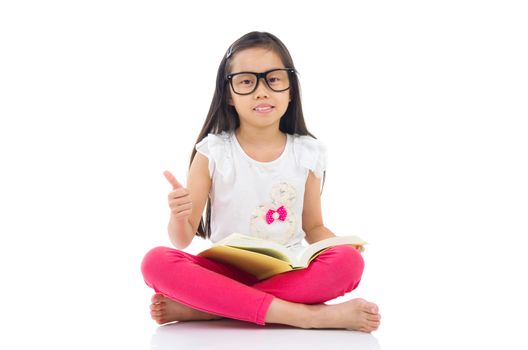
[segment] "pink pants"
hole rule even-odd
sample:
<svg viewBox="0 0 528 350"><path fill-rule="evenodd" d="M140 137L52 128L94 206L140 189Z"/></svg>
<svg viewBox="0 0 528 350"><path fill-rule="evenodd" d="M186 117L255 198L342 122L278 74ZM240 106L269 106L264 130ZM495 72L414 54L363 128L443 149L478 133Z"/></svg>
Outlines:
<svg viewBox="0 0 528 350"><path fill-rule="evenodd" d="M176 249L165 247L157 247L149 251L143 259L141 268L146 284L159 293L182 304L201 311L233 319L251 322L260 325L264 325L267 311L274 297L292 302L308 304L318 304L339 297L356 288L360 281L364 266L363 258L357 250L350 246L343 245L330 248L321 254L305 269L290 271L259 281L253 276L234 267Z"/></svg>

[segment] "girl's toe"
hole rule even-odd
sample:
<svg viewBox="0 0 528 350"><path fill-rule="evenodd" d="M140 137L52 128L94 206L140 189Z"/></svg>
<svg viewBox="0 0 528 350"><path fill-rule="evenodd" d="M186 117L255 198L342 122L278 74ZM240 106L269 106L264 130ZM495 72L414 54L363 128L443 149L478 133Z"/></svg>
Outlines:
<svg viewBox="0 0 528 350"><path fill-rule="evenodd" d="M381 318L379 314L377 315L368 315L367 318L368 321L372 321L379 322Z"/></svg>
<svg viewBox="0 0 528 350"><path fill-rule="evenodd" d="M153 303L158 303L162 301L163 301L164 297L162 294L158 293L157 293L152 296L151 301Z"/></svg>
<svg viewBox="0 0 528 350"><path fill-rule="evenodd" d="M160 303L156 304L151 304L150 306L150 310L153 311L158 311L162 309L164 305L161 304L163 303Z"/></svg>

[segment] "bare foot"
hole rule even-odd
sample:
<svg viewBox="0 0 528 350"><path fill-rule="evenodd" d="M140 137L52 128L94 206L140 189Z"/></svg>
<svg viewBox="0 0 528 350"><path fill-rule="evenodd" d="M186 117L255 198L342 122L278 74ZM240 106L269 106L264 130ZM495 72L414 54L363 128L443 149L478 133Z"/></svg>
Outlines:
<svg viewBox="0 0 528 350"><path fill-rule="evenodd" d="M157 293L151 298L152 304L150 305L151 313L151 318L159 324L162 324L175 321L205 320L223 319L222 317L197 310L177 302L158 293Z"/></svg>
<svg viewBox="0 0 528 350"><path fill-rule="evenodd" d="M358 298L343 303L331 305L322 304L316 305L312 305L316 311L316 315L313 319L314 325L310 328L339 328L365 332L369 333L379 328L381 316L378 312L378 308L376 304L367 301L363 299Z"/></svg>

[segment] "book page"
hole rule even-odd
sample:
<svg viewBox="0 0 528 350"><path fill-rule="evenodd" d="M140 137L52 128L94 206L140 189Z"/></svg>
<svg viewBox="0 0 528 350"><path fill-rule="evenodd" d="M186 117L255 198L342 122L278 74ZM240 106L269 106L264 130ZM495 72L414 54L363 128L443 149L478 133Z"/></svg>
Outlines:
<svg viewBox="0 0 528 350"><path fill-rule="evenodd" d="M290 264L292 263L292 259L290 259L289 255L285 255L285 254L275 249L266 248L254 247L247 247L239 245L230 244L226 246L242 249L249 251L255 252L269 256L277 259L282 260Z"/></svg>
<svg viewBox="0 0 528 350"><path fill-rule="evenodd" d="M229 246L254 251L261 252L264 254L270 255L275 257L287 261L292 261L295 257L291 254L289 249L279 243L245 235L237 233L234 233L213 245L220 245Z"/></svg>
<svg viewBox="0 0 528 350"><path fill-rule="evenodd" d="M337 245L347 244L364 246L367 242L356 236L337 236L322 240L311 245L306 248L297 259L298 259L298 266L307 266L311 260L312 256L323 249Z"/></svg>

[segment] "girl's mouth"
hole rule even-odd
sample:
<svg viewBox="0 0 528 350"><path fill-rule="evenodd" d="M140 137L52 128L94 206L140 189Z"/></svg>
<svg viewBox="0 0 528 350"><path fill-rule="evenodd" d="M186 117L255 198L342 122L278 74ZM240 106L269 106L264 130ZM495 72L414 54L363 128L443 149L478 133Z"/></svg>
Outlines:
<svg viewBox="0 0 528 350"><path fill-rule="evenodd" d="M272 111L272 110L274 107L275 106L267 105L259 105L254 108L254 109L256 112L265 113Z"/></svg>

